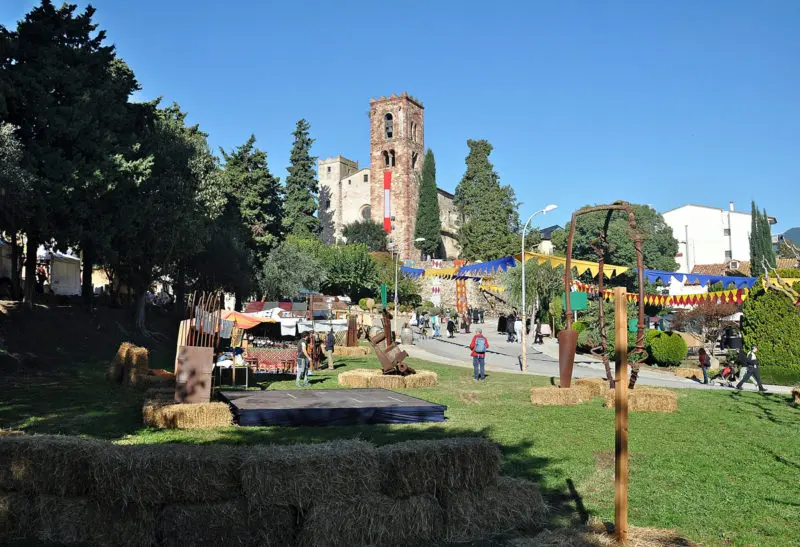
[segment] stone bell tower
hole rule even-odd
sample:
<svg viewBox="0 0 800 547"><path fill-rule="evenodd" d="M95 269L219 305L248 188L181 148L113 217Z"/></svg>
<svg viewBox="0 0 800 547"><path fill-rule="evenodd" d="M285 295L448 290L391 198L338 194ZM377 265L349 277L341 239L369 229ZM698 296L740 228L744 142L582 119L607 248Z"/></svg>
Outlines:
<svg viewBox="0 0 800 547"><path fill-rule="evenodd" d="M371 181L370 194L372 219L380 223L389 234L388 238L401 248L401 257L405 259L419 256L413 243L419 192L419 177L424 157L424 107L420 101L404 92L399 96L393 95L370 100L370 177Z"/></svg>

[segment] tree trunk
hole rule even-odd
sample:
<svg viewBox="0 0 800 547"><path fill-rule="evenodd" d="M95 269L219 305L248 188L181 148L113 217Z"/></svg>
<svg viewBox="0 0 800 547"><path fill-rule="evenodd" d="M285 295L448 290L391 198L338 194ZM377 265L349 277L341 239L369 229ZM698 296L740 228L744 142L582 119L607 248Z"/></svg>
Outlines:
<svg viewBox="0 0 800 547"><path fill-rule="evenodd" d="M18 243L16 230L11 230L11 287L12 299L17 300L21 300L21 279L22 257L22 250Z"/></svg>
<svg viewBox="0 0 800 547"><path fill-rule="evenodd" d="M35 237L28 236L27 243L25 270L25 282L23 300L25 309L31 310L35 301L36 287L36 264L38 241Z"/></svg>
<svg viewBox="0 0 800 547"><path fill-rule="evenodd" d="M182 264L178 264L175 278L173 286L175 300L174 305L174 312L179 321L184 319L185 310L186 302L185 304L186 288L184 268Z"/></svg>
<svg viewBox="0 0 800 547"><path fill-rule="evenodd" d="M82 274L82 289L81 287L83 305L86 310L91 310L93 301L93 291L92 274L94 259L94 251L90 243L84 242L82 245L82 263L83 267Z"/></svg>
<svg viewBox="0 0 800 547"><path fill-rule="evenodd" d="M135 323L136 326L139 331L147 335L146 322L146 299L147 291L143 289L138 296L136 304Z"/></svg>

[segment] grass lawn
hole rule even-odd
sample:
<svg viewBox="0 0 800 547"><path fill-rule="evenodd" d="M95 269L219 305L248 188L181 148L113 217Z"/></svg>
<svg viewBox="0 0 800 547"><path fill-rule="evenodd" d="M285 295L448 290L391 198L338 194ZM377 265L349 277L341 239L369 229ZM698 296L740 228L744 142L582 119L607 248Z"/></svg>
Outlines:
<svg viewBox="0 0 800 547"><path fill-rule="evenodd" d="M427 363L411 359L412 366L438 372L441 384L436 388L406 390L409 394L448 406L446 424L299 428L230 428L202 431L158 431L142 429L140 418L141 393L109 386L103 378L105 362L76 363L57 372L0 376L0 427L24 429L28 432L86 435L128 443L254 443L313 441L358 436L380 444L403 440L460 435L484 435L503 445L505 473L539 481L554 510L554 520L560 523L593 515L613 521L613 481L614 411L602 407L601 399L571 408L535 408L529 404L529 387L550 384L550 378L493 373L485 383L473 383L469 369ZM682 390L677 414L632 414L630 418L631 481L630 486L630 520L633 525L672 528L684 536L707 545L793 545L800 536L800 410L791 407L786 396L724 391ZM376 358L347 359L335 372L320 371L312 377L314 389L337 388L335 375L350 368L378 367ZM261 384L268 389L295 389L293 380L286 379Z"/></svg>

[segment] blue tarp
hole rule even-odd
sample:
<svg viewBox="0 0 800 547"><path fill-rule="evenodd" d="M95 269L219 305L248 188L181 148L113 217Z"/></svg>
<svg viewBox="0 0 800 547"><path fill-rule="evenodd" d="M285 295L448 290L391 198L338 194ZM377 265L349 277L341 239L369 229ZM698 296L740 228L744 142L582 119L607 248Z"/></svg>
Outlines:
<svg viewBox="0 0 800 547"><path fill-rule="evenodd" d="M751 288L758 279L754 277L722 276L708 275L674 272L669 272L657 270L650 270L646 269L644 273L646 280L650 283L654 283L659 280L668 285L673 277L674 278L685 283L705 285L719 282L723 283L726 289L732 283L738 288Z"/></svg>
<svg viewBox="0 0 800 547"><path fill-rule="evenodd" d="M457 273L457 277L478 277L486 275L490 275L498 271L503 272L517 264L513 256L508 256L502 258L486 262L479 263L461 267Z"/></svg>
<svg viewBox="0 0 800 547"><path fill-rule="evenodd" d="M402 266L400 269L401 274L406 278L415 279L421 278L425 271L424 269L414 268L406 266Z"/></svg>

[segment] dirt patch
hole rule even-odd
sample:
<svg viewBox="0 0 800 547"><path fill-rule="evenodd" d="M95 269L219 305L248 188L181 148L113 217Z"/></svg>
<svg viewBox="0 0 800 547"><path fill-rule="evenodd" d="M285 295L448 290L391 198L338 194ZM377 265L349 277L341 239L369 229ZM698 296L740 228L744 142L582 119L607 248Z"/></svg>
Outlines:
<svg viewBox="0 0 800 547"><path fill-rule="evenodd" d="M474 404L476 405L480 403L478 396L478 392L470 391L459 391L459 400L467 404Z"/></svg>

